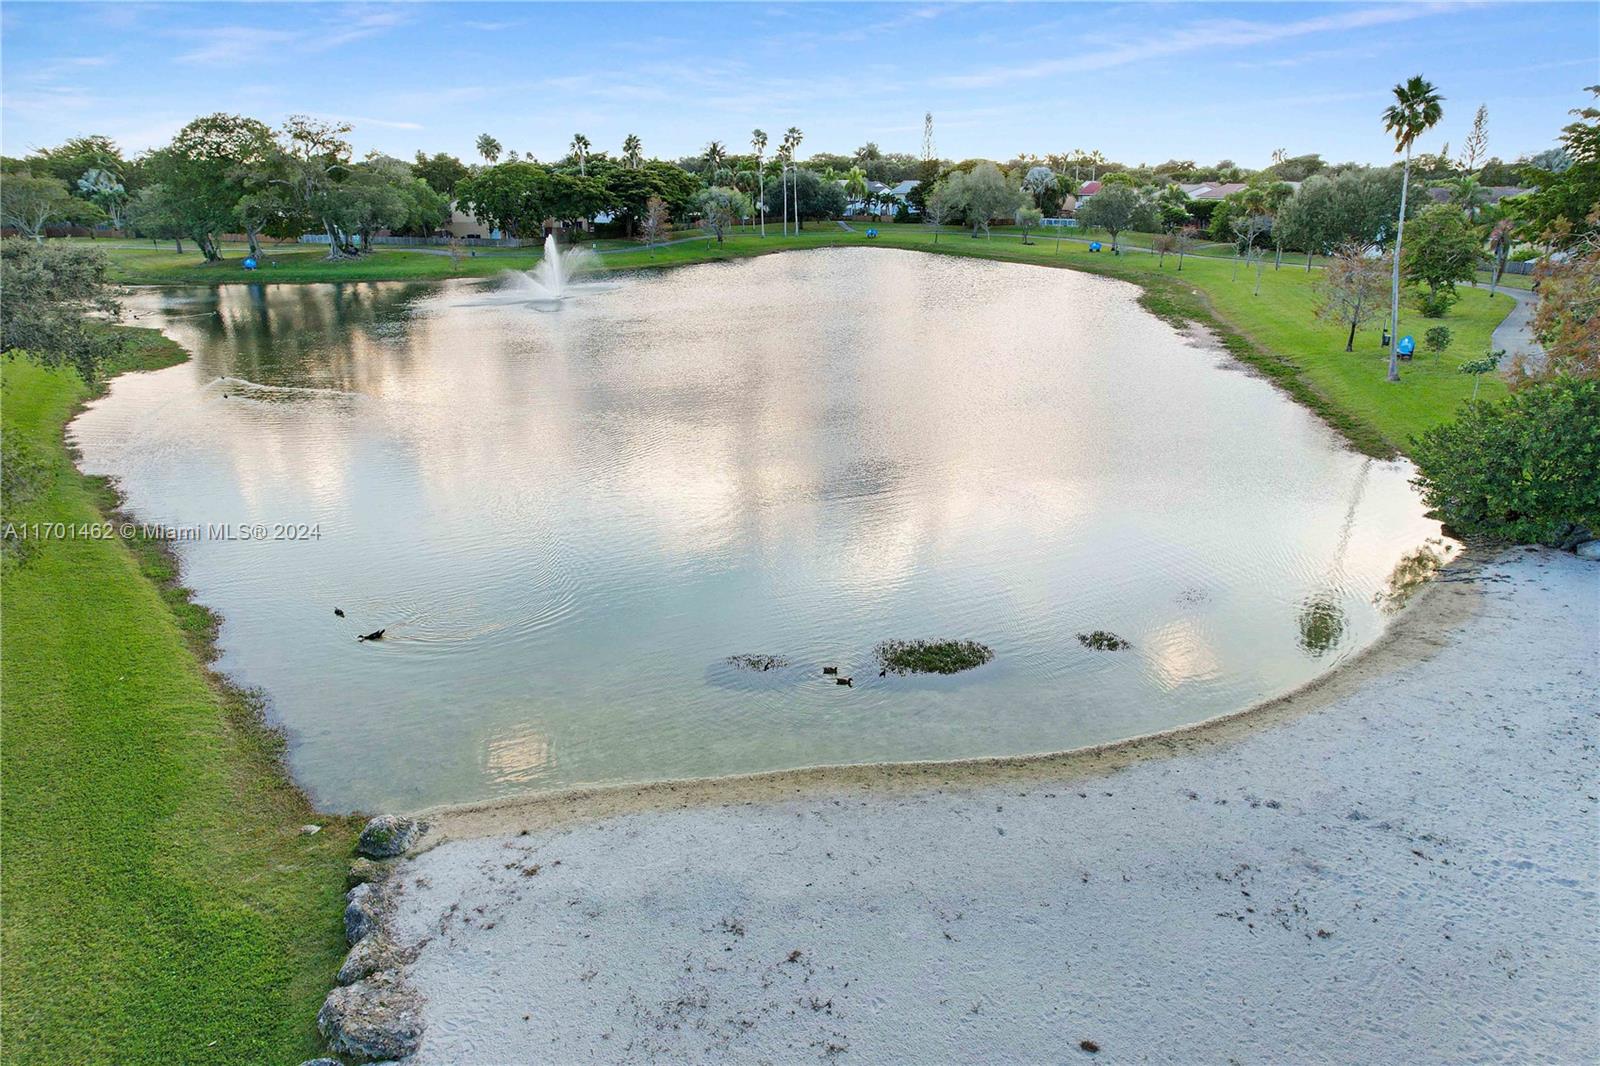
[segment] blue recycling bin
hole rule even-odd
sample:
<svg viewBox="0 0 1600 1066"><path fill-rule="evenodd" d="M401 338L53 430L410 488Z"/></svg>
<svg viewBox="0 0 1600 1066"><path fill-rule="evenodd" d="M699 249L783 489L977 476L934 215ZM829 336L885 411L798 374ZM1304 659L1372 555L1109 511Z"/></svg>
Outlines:
<svg viewBox="0 0 1600 1066"><path fill-rule="evenodd" d="M247 270L256 270L258 265L255 257L248 257L243 260L243 267Z"/></svg>
<svg viewBox="0 0 1600 1066"><path fill-rule="evenodd" d="M869 228L866 232L866 238L874 238L878 237L878 231L874 228Z"/></svg>
<svg viewBox="0 0 1600 1066"><path fill-rule="evenodd" d="M1102 250L1102 246L1101 242L1095 241L1091 241L1089 245L1089 252L1098 252Z"/></svg>
<svg viewBox="0 0 1600 1066"><path fill-rule="evenodd" d="M1400 356L1408 359L1412 357L1415 347L1415 342L1412 335L1404 335L1397 344L1397 351Z"/></svg>

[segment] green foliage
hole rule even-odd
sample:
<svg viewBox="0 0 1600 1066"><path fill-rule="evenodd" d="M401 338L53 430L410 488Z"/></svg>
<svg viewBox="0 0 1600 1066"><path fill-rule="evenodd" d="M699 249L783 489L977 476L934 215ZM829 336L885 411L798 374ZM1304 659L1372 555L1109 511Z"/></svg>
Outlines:
<svg viewBox="0 0 1600 1066"><path fill-rule="evenodd" d="M447 153L439 152L430 156L418 150L413 167L414 175L427 183L431 188L447 196L452 195L458 183L471 175L472 170L459 159Z"/></svg>
<svg viewBox="0 0 1600 1066"><path fill-rule="evenodd" d="M1463 212L1450 204L1434 204L1424 209L1407 229L1401 267L1406 284L1427 287L1427 294L1419 297L1419 305L1426 317L1440 317L1454 301L1456 283L1474 281L1480 240Z"/></svg>
<svg viewBox="0 0 1600 1066"><path fill-rule="evenodd" d="M846 195L842 187L808 169L801 169L797 172L791 172L789 183L789 211L794 212L798 210L800 221L833 219L843 215L846 208ZM765 207L770 216L780 216L784 204L783 183L769 181L766 188Z"/></svg>
<svg viewBox="0 0 1600 1066"><path fill-rule="evenodd" d="M1320 174L1308 178L1284 208L1279 218L1286 246L1328 256L1341 245L1354 240L1366 246L1389 244L1392 239L1399 211L1401 176L1391 168L1362 168L1345 171L1331 177ZM1408 218L1415 214L1418 197L1412 197L1407 202Z"/></svg>
<svg viewBox="0 0 1600 1066"><path fill-rule="evenodd" d="M88 316L92 313L114 313L117 308L108 279L108 263L101 251L81 245L53 242L39 243L12 238L0 245L0 288L6 296L0 303L0 352L24 351L41 364L71 366L87 381L94 380L103 361L120 349L119 336Z"/></svg>
<svg viewBox="0 0 1600 1066"><path fill-rule="evenodd" d="M714 234L719 245L723 242L726 231L751 215L752 207L750 199L737 189L714 186L701 191L695 200L693 206L703 225Z"/></svg>
<svg viewBox="0 0 1600 1066"><path fill-rule="evenodd" d="M1125 650L1132 647L1131 642L1110 631L1100 630L1095 630L1088 633L1077 633L1077 639L1082 646L1091 650L1108 651L1114 651Z"/></svg>
<svg viewBox="0 0 1600 1066"><path fill-rule="evenodd" d="M1479 400L1463 405L1456 420L1429 430L1413 443L1412 456L1420 471L1414 481L1426 501L1455 531L1522 543L1567 544L1584 531L1600 532L1600 381L1568 378L1526 387L1499 404Z"/></svg>
<svg viewBox="0 0 1600 1066"><path fill-rule="evenodd" d="M1130 183L1113 183L1108 182L1080 208L1077 216L1084 225L1106 230L1112 237L1112 248L1118 249L1118 233L1129 229L1152 230L1158 226L1155 205Z"/></svg>
<svg viewBox="0 0 1600 1066"><path fill-rule="evenodd" d="M1453 340L1453 334L1448 326L1438 325L1428 329L1424 336L1425 347L1430 351L1436 354L1441 353L1449 348Z"/></svg>
<svg viewBox="0 0 1600 1066"><path fill-rule="evenodd" d="M48 223L65 217L73 202L63 181L49 176L36 176L26 171L8 174L0 185L0 218L6 226L14 227L25 236L38 237Z"/></svg>
<svg viewBox="0 0 1600 1066"><path fill-rule="evenodd" d="M1517 204L1532 235L1558 234L1563 246L1600 234L1600 215L1591 214L1600 200L1600 105L1600 85L1587 87L1597 100L1592 105L1570 112L1579 119L1564 128L1562 136L1563 157L1571 164L1559 170L1531 166L1524 171L1524 180L1536 187L1535 191L1519 198Z"/></svg>
<svg viewBox="0 0 1600 1066"><path fill-rule="evenodd" d="M877 646L875 653L883 669L897 674L920 673L952 674L975 668L991 661L995 655L991 647L971 640L889 640Z"/></svg>

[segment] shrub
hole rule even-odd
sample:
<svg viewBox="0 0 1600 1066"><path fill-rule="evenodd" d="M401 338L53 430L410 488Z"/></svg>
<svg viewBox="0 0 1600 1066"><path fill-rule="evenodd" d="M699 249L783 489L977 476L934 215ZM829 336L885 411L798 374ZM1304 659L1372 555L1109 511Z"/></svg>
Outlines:
<svg viewBox="0 0 1600 1066"><path fill-rule="evenodd" d="M39 243L9 239L0 244L0 329L0 352L24 351L47 366L72 365L86 381L93 381L103 361L121 349L121 336L106 329L96 316L114 315L118 308L108 276L108 262L100 250L57 242Z"/></svg>
<svg viewBox="0 0 1600 1066"><path fill-rule="evenodd" d="M1459 299L1459 295L1452 289L1442 289L1436 292L1419 290L1414 293L1414 304L1425 318L1442 318Z"/></svg>
<svg viewBox="0 0 1600 1066"><path fill-rule="evenodd" d="M1527 387L1499 404L1472 400L1462 406L1455 421L1431 429L1414 441L1412 456L1419 470L1414 482L1427 502L1454 531L1512 541L1570 547L1600 528L1600 381L1564 377Z"/></svg>
<svg viewBox="0 0 1600 1066"><path fill-rule="evenodd" d="M1429 328L1424 335L1424 342L1428 350L1436 354L1441 353L1449 347L1453 340L1453 334L1449 327L1441 325Z"/></svg>

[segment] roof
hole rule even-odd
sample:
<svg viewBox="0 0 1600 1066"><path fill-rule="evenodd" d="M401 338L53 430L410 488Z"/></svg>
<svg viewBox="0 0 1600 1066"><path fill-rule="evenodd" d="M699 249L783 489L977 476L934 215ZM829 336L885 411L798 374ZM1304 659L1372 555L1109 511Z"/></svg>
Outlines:
<svg viewBox="0 0 1600 1066"><path fill-rule="evenodd" d="M1079 197L1086 197L1091 196L1100 191L1103 183L1097 179L1093 181L1085 182L1078 190Z"/></svg>
<svg viewBox="0 0 1600 1066"><path fill-rule="evenodd" d="M1194 200L1221 200L1247 187L1247 183L1235 182L1230 183L1216 182L1207 183L1183 184L1179 187Z"/></svg>
<svg viewBox="0 0 1600 1066"><path fill-rule="evenodd" d="M920 180L912 179L905 179L891 187L891 191L899 196L905 196L921 185Z"/></svg>

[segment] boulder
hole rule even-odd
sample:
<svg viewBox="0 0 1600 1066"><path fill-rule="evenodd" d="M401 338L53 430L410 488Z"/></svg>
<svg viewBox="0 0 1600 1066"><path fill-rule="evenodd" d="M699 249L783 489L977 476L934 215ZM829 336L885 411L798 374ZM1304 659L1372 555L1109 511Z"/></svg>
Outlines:
<svg viewBox="0 0 1600 1066"><path fill-rule="evenodd" d="M426 827L417 821L392 815L380 815L370 820L361 833L357 843L357 850L361 855L374 859L387 859L403 854L419 839Z"/></svg>
<svg viewBox="0 0 1600 1066"><path fill-rule="evenodd" d="M396 975L375 974L367 979L331 991L317 1017L318 1027L333 1052L365 1059L398 1059L418 1051L425 1026L422 1016L423 996Z"/></svg>
<svg viewBox="0 0 1600 1066"><path fill-rule="evenodd" d="M347 892L347 906L344 913L344 921L347 938L351 944L356 944L381 926L386 902L383 896L372 883L363 883Z"/></svg>
<svg viewBox="0 0 1600 1066"><path fill-rule="evenodd" d="M299 1066L344 1066L338 1059L324 1057L302 1062Z"/></svg>
<svg viewBox="0 0 1600 1066"><path fill-rule="evenodd" d="M1578 545L1574 550L1578 557L1589 560L1600 560L1600 540L1590 540Z"/></svg>
<svg viewBox="0 0 1600 1066"><path fill-rule="evenodd" d="M349 952L337 975L337 982L341 985L349 985L383 971L393 970L411 960L412 953L403 953L382 929L363 937Z"/></svg>
<svg viewBox="0 0 1600 1066"><path fill-rule="evenodd" d="M347 885L351 887L365 883L380 884L388 878L393 871L394 866L393 862L379 862L363 857L358 857L352 863L347 875Z"/></svg>

